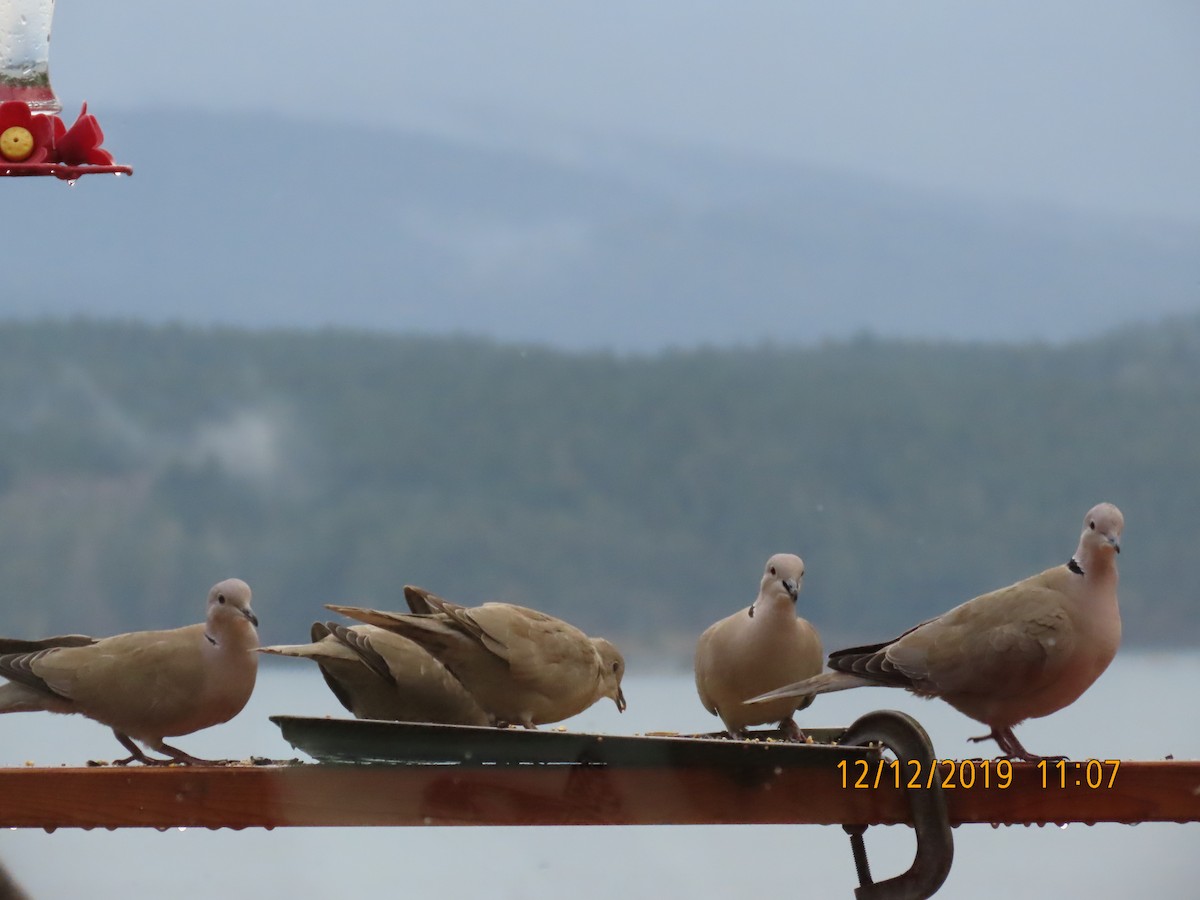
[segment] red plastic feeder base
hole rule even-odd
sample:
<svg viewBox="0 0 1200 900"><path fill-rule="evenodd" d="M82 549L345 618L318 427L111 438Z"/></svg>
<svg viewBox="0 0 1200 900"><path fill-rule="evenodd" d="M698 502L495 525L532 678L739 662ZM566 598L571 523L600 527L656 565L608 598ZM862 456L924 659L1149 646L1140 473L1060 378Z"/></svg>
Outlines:
<svg viewBox="0 0 1200 900"><path fill-rule="evenodd" d="M69 129L57 115L37 112L22 100L4 100L0 105L0 176L54 176L70 182L86 174L132 174L132 168L115 164L111 153L101 147L104 135L95 116L88 113L86 102L76 121Z"/></svg>
<svg viewBox="0 0 1200 900"><path fill-rule="evenodd" d="M0 176L18 177L23 176L55 176L64 180L72 181L84 175L103 174L133 175L132 167L120 165L69 165L57 163L40 163L28 164L22 163L0 162Z"/></svg>

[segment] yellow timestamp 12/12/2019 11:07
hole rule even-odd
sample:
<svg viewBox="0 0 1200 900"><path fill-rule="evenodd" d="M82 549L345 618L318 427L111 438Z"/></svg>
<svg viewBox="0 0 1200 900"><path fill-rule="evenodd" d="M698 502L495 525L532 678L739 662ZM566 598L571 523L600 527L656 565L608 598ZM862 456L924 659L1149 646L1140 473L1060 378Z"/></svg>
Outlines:
<svg viewBox="0 0 1200 900"><path fill-rule="evenodd" d="M1007 789L1014 782L1014 767L1011 759L995 759L936 760L928 765L919 760L842 760L837 763L843 789L877 789L881 787L908 788L930 788L936 783L944 789ZM1083 786L1093 789L1113 787L1121 761L1091 759L1083 761L1041 759L1035 766L1040 775L1040 787L1044 789Z"/></svg>
<svg viewBox="0 0 1200 900"><path fill-rule="evenodd" d="M1062 759L1042 759L1037 762L1037 768L1040 774L1042 787L1064 789L1070 786L1085 787L1092 789L1111 789L1114 785L1121 760L1111 759L1104 760L1092 759L1077 761Z"/></svg>

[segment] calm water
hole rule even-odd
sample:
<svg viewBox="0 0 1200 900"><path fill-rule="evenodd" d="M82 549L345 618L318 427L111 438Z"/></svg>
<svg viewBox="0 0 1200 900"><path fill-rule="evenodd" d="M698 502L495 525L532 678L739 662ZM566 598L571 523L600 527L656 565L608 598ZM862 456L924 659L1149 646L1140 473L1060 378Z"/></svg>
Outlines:
<svg viewBox="0 0 1200 900"><path fill-rule="evenodd" d="M34 898L173 897L333 898L378 891L409 897L563 898L730 897L764 892L850 898L855 881L847 840L839 828L812 826L578 828L282 829L271 832L148 831L84 832L0 831L0 858ZM1064 898L1193 897L1200 878L1200 824L1044 828L958 827L954 868L940 896L982 898ZM1200 654L1124 655L1086 696L1067 711L1023 726L1018 733L1030 750L1082 758L1200 758L1200 720L1194 693L1200 681ZM253 701L233 723L176 741L195 755L295 757L267 717L271 714L342 715L314 667L281 664L264 669ZM572 729L616 733L713 730L717 722L701 708L688 675L640 675L633 671L625 682L631 707L623 717L606 701L568 723ZM16 714L0 716L0 765L72 763L121 755L108 730L77 717ZM870 709L895 708L912 713L925 725L941 757L978 755L979 749L964 740L981 728L941 703L918 701L899 690L865 689L826 696L802 716L810 724L847 724ZM867 838L874 874L883 879L908 867L913 846L908 828L870 828Z"/></svg>

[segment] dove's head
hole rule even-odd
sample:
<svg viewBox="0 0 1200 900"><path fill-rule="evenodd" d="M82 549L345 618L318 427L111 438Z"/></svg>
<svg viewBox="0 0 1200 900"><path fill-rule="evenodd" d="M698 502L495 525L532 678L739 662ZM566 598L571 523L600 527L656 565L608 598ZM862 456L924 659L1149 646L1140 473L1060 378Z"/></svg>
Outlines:
<svg viewBox="0 0 1200 900"><path fill-rule="evenodd" d="M1091 509L1085 517L1078 550L1075 558L1086 574L1090 566L1111 562L1120 549L1120 543L1124 522L1122 514L1118 508L1110 503L1100 503Z"/></svg>
<svg viewBox="0 0 1200 900"><path fill-rule="evenodd" d="M601 664L601 672L602 696L606 696L613 700L620 712L624 712L627 705L621 686L621 682L625 671L625 662L622 654L612 643L602 638L592 638L591 641L599 656Z"/></svg>
<svg viewBox="0 0 1200 900"><path fill-rule="evenodd" d="M258 621L251 607L251 589L247 583L239 579L231 578L220 582L213 586L209 592L207 603L207 632L214 638L219 640L225 636L237 636L252 637L257 642L256 628Z"/></svg>
<svg viewBox="0 0 1200 900"><path fill-rule="evenodd" d="M766 563L760 589L760 598L785 598L794 603L801 589L805 568L803 560L794 554L774 554Z"/></svg>

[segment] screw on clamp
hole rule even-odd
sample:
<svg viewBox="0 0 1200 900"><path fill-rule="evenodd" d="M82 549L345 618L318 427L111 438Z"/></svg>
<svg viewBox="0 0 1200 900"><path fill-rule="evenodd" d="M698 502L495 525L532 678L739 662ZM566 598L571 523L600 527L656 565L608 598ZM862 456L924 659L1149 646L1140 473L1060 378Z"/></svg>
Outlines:
<svg viewBox="0 0 1200 900"><path fill-rule="evenodd" d="M844 825L849 835L860 885L854 892L857 900L924 900L934 895L948 876L953 859L953 839L940 783L935 778L928 786L908 786L917 847L913 863L906 872L881 882L872 881L864 841L865 825ZM899 711L885 710L870 713L858 719L839 740L840 744L859 745L876 742L890 749L902 766L910 760L918 761L922 771L931 771L935 761L934 750L927 734L915 719Z"/></svg>

